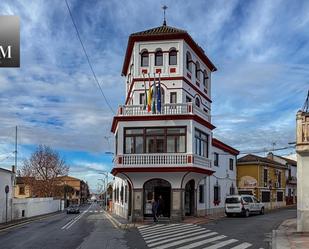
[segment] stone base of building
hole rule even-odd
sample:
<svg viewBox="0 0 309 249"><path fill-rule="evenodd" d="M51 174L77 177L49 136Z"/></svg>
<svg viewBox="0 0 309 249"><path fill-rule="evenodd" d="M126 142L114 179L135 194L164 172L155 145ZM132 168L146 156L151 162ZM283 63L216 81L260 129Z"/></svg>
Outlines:
<svg viewBox="0 0 309 249"><path fill-rule="evenodd" d="M309 232L309 210L302 210L298 209L297 212L297 232Z"/></svg>

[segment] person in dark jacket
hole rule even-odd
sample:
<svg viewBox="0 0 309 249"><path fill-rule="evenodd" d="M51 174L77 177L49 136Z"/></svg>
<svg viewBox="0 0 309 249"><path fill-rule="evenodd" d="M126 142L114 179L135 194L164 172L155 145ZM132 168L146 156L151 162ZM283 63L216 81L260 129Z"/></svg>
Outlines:
<svg viewBox="0 0 309 249"><path fill-rule="evenodd" d="M164 207L165 203L164 205L164 199L163 201L162 195L160 195L158 201L158 216L161 217L159 216L164 216Z"/></svg>
<svg viewBox="0 0 309 249"><path fill-rule="evenodd" d="M152 213L154 222L157 222L158 220L157 216L158 208L158 203L154 198L152 201Z"/></svg>

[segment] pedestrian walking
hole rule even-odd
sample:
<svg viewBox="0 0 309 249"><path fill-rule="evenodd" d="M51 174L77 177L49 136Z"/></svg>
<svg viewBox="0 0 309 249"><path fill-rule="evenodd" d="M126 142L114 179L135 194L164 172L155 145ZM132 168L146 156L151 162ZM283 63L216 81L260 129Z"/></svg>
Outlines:
<svg viewBox="0 0 309 249"><path fill-rule="evenodd" d="M157 216L158 208L158 203L154 198L152 201L152 213L154 222L157 222L158 220Z"/></svg>
<svg viewBox="0 0 309 249"><path fill-rule="evenodd" d="M158 201L158 216L161 217L159 216L164 216L164 211L165 207L164 209L165 204L163 199L162 196L163 195L160 195Z"/></svg>

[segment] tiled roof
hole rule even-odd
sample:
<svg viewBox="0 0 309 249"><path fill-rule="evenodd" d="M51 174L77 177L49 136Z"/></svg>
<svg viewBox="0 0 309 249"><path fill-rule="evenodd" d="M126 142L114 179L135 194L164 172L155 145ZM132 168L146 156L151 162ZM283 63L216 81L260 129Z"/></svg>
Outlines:
<svg viewBox="0 0 309 249"><path fill-rule="evenodd" d="M237 161L238 163L253 162L262 162L266 163L280 166L285 167L286 167L285 165L275 161L267 158L254 155L250 154L247 155L238 159Z"/></svg>
<svg viewBox="0 0 309 249"><path fill-rule="evenodd" d="M295 166L297 166L297 162L294 160L280 156L276 155L275 156L280 158L284 160L289 164Z"/></svg>
<svg viewBox="0 0 309 249"><path fill-rule="evenodd" d="M154 35L165 35L165 34L188 33L184 30L183 30L176 28L168 26L163 25L161 26L150 29L144 31L138 32L131 34L131 36L140 36L147 35L145 36Z"/></svg>

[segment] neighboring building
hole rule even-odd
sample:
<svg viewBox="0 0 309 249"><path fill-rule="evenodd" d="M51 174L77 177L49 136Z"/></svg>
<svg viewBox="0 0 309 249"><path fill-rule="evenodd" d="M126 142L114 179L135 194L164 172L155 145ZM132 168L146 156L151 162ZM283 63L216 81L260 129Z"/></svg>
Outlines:
<svg viewBox="0 0 309 249"><path fill-rule="evenodd" d="M23 177L16 177L16 184L14 190L14 197L17 198L26 198L33 197L32 191L30 186L25 182L25 178Z"/></svg>
<svg viewBox="0 0 309 249"><path fill-rule="evenodd" d="M63 196L57 196L62 199L66 197L66 207L70 204L82 204L86 203L89 197L89 191L88 184L81 180L80 179L69 176L60 176L62 177L57 177L57 185L65 187L64 188Z"/></svg>
<svg viewBox="0 0 309 249"><path fill-rule="evenodd" d="M113 199L113 211L134 221L140 221L151 216L151 201L161 196L164 202L162 213L164 217L173 220L181 220L186 215L190 216L207 213L213 208L213 204L207 205L205 196L204 202L199 203L203 195L197 196L200 185L204 185L204 196L209 195L206 184L212 185L217 183L214 179L205 184L205 180L217 170L222 169L212 165L213 152L223 148L212 148L212 131L215 127L211 122L211 73L217 70L201 48L186 31L167 26L165 22L162 26L130 35L123 67L122 74L126 81L126 98L125 105L120 106L118 113L114 118L111 131L115 134L115 163L112 174L123 180L115 179ZM234 173L225 171L226 185L218 181L218 185L230 187ZM224 197L226 189L222 187L220 197ZM223 200L215 200L215 205L222 205ZM146 94L149 106L145 105ZM214 195L215 190L210 190L210 195ZM155 101L149 101L153 94ZM233 149L232 158L237 151ZM221 171L216 178L222 177ZM153 90L150 95L149 87ZM160 84L158 78L160 73ZM226 178L228 172L230 177ZM208 200L214 198L209 196Z"/></svg>
<svg viewBox="0 0 309 249"><path fill-rule="evenodd" d="M309 174L309 91L303 110L298 112L296 117L297 127L296 154L297 152L297 232L309 232L309 200L308 196L309 192L309 182L308 178Z"/></svg>
<svg viewBox="0 0 309 249"><path fill-rule="evenodd" d="M286 174L286 189L285 194L286 204L289 205L296 204L297 198L297 162L291 159L269 153L267 157L272 160L274 160L287 166Z"/></svg>
<svg viewBox="0 0 309 249"><path fill-rule="evenodd" d="M12 202L13 196L14 180L15 176L14 169L11 171L6 169L0 168L0 223L7 222L5 221L10 221L12 218ZM5 189L7 185L9 191L6 195Z"/></svg>
<svg viewBox="0 0 309 249"><path fill-rule="evenodd" d="M287 169L286 165L275 161L265 157L256 156L256 155L249 154L237 160L237 182L238 192L241 194L251 194L261 201L264 202L267 209L271 209L280 207L285 206L286 177L285 173Z"/></svg>
<svg viewBox="0 0 309 249"><path fill-rule="evenodd" d="M197 192L197 202L198 200L197 209L198 215L202 215L216 213L220 213L224 212L224 208L225 200L226 196L233 194L237 194L236 172L237 172L236 166L237 156L240 152L225 144L217 139L213 138L212 141L212 162L214 174L201 180L198 187Z"/></svg>

